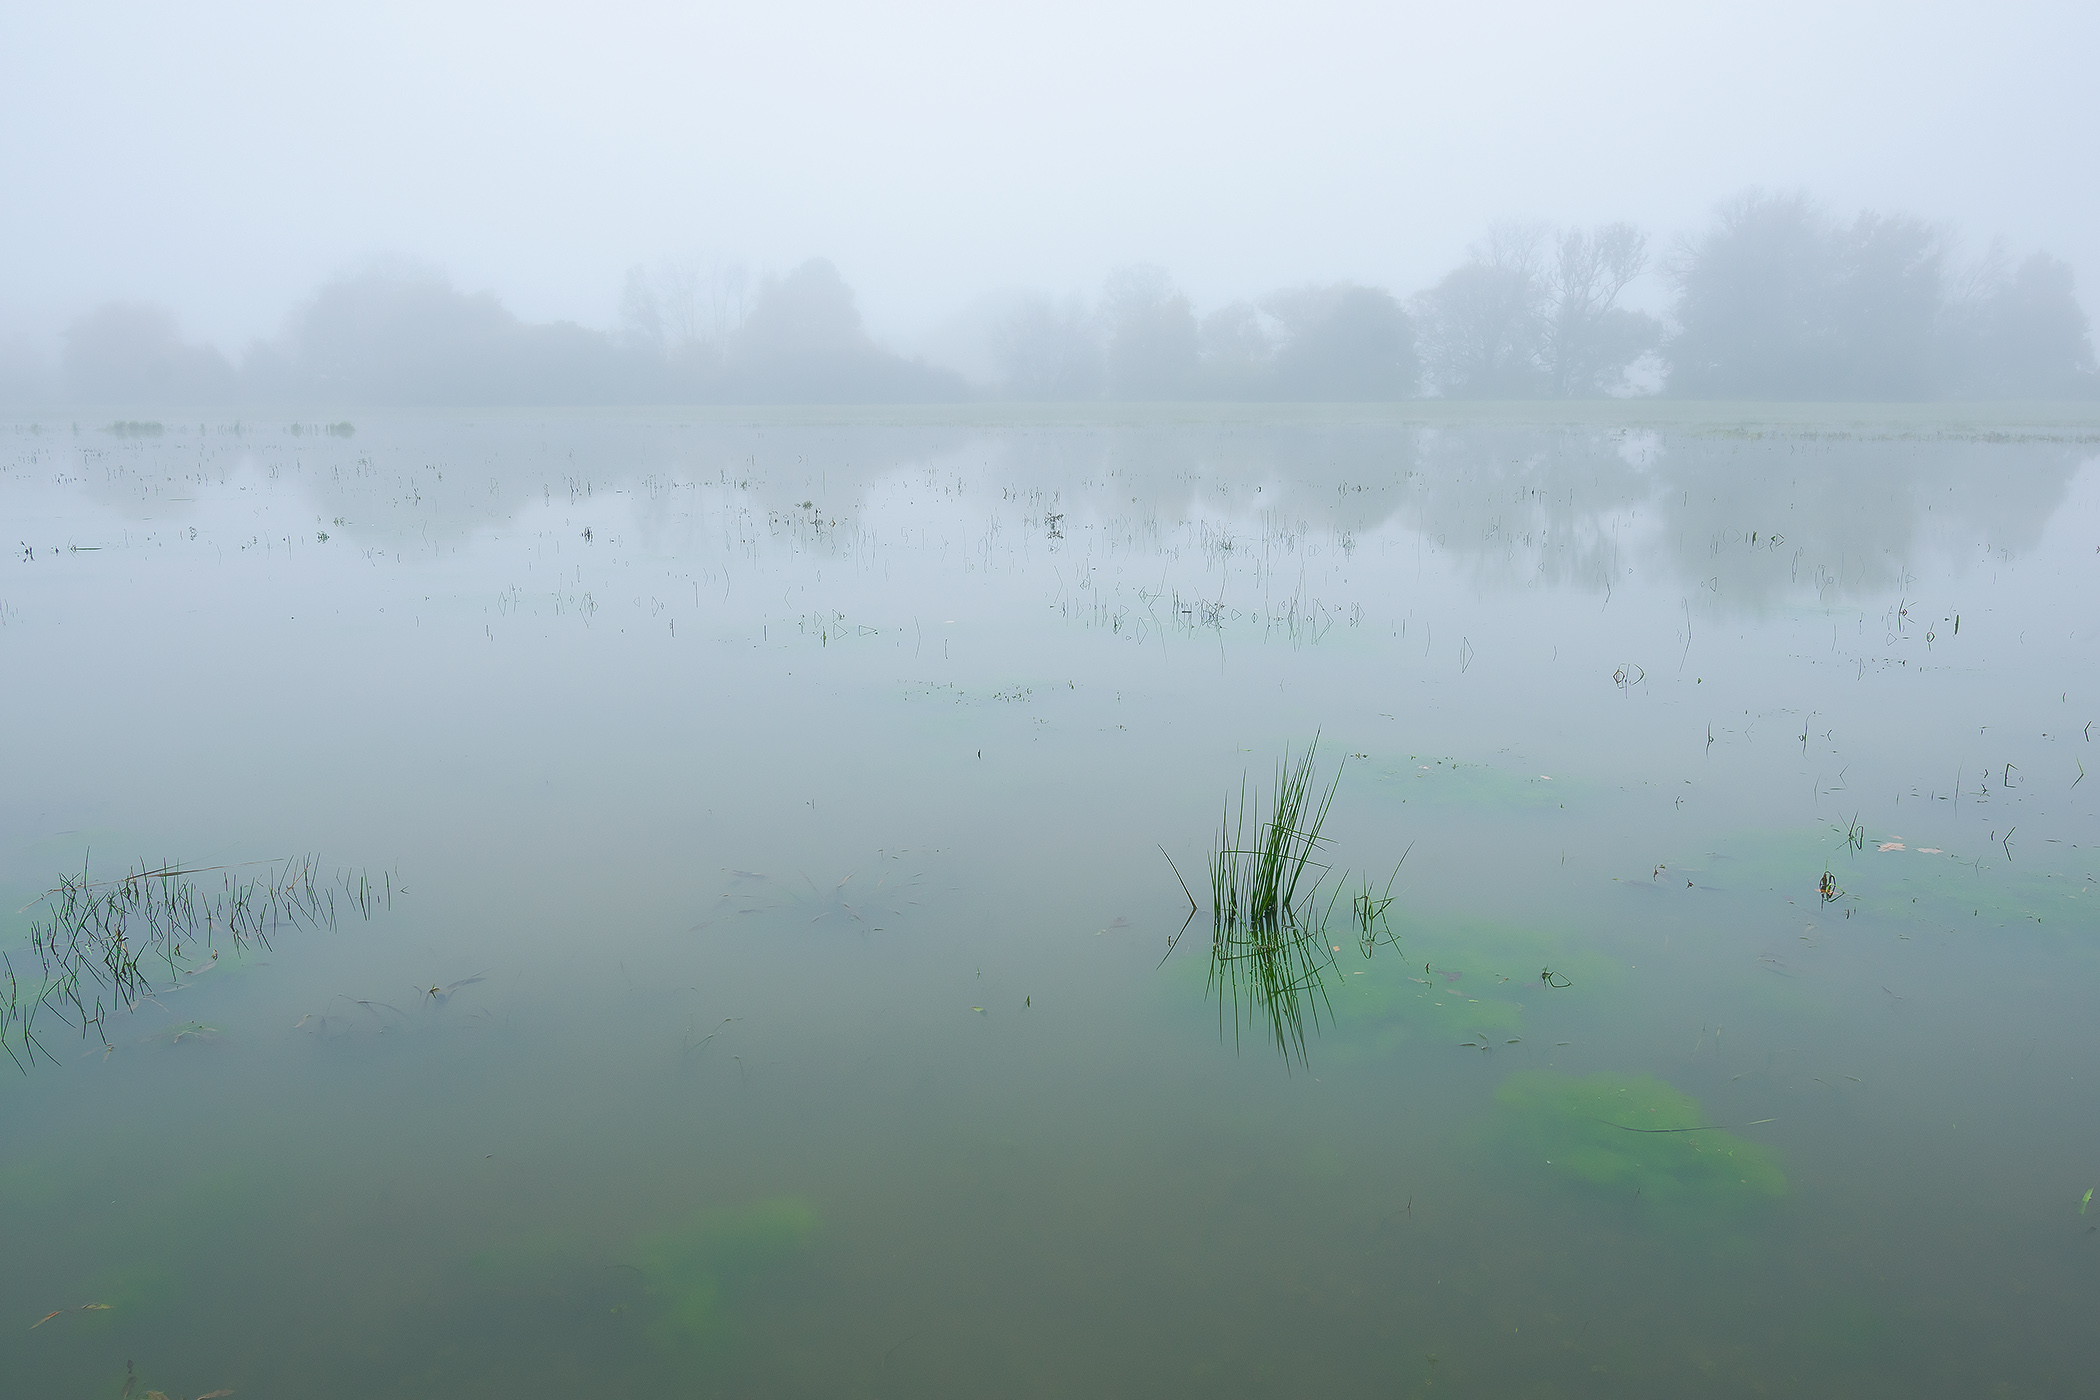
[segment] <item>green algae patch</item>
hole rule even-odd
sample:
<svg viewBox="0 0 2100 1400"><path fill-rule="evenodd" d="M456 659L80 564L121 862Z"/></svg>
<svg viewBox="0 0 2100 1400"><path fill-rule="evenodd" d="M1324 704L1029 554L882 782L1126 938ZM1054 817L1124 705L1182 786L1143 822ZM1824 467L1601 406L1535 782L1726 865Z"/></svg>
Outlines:
<svg viewBox="0 0 2100 1400"><path fill-rule="evenodd" d="M1543 1070L1514 1073L1497 1091L1496 1099L1517 1142L1548 1170L1601 1191L1656 1207L1715 1214L1783 1196L1787 1184L1775 1151L1706 1120L1698 1100L1655 1076L1599 1073L1579 1077Z"/></svg>
<svg viewBox="0 0 2100 1400"><path fill-rule="evenodd" d="M804 1199L781 1196L738 1209L701 1210L664 1230L637 1239L631 1257L642 1275L654 1315L648 1333L659 1346L675 1349L719 1345L731 1335L731 1313L738 1295L762 1275L806 1250L817 1227L817 1213Z"/></svg>
<svg viewBox="0 0 2100 1400"><path fill-rule="evenodd" d="M1344 945L1332 998L1334 1017L1343 1038L1366 1034L1380 1049L1418 1041L1462 1041L1488 1034L1499 1044L1522 1033L1526 1011L1548 997L1586 999L1616 981L1617 965L1602 956L1573 949L1563 935L1489 920L1448 920L1406 917L1395 921L1393 940L1377 945L1371 958L1361 959L1356 948Z"/></svg>

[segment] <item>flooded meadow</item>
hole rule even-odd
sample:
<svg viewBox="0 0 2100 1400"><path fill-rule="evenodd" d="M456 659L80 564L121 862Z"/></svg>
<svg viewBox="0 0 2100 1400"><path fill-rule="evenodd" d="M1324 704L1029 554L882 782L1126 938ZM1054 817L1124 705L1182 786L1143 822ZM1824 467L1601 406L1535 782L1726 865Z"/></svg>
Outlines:
<svg viewBox="0 0 2100 1400"><path fill-rule="evenodd" d="M8 1394L63 1396L1722 1396L2063 1395L2100 1362L2100 1121L2093 1096L2100 947L2100 416L2007 409L1763 410L1620 403L1558 408L466 412L0 421L2 768L0 823L0 1369Z"/></svg>

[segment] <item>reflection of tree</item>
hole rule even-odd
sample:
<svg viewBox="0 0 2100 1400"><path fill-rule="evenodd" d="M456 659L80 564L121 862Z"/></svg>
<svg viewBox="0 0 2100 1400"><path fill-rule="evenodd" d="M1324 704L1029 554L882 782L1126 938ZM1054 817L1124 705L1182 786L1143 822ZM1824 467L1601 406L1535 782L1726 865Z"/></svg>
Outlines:
<svg viewBox="0 0 2100 1400"><path fill-rule="evenodd" d="M1404 523L1466 562L1480 582L1510 585L1542 583L1601 593L1623 573L1627 515L1654 494L1656 486L1620 433L1545 429L1471 428L1422 432L1418 473L1399 513Z"/></svg>
<svg viewBox="0 0 2100 1400"><path fill-rule="evenodd" d="M1982 547L2015 555L2034 547L2093 448L2072 441L1704 430L1648 431L1503 424L1444 427L1357 421L1179 422L1145 413L1128 422L1008 426L510 414L360 421L355 439L294 437L278 429L207 438L191 467L207 482L279 465L301 470L321 520L350 519L344 542L447 544L555 505L585 510L608 495L633 502L635 527L673 553L683 549L704 487L713 529L765 533L774 521L826 521L796 539L810 551L849 551L870 507L907 482L951 481L952 500L995 512L1008 527L1053 510L1065 515L1064 550L1104 550L1156 566L1186 549L1235 546L1266 572L1306 545L1434 547L1479 589L1547 588L1601 596L1635 570L1645 586L1680 587L1712 609L1748 613L1780 603L1843 605L1889 593L1933 551ZM96 496L124 517L160 517L132 479L106 472L87 475ZM158 448L124 447L149 464Z"/></svg>
<svg viewBox="0 0 2100 1400"><path fill-rule="evenodd" d="M1755 611L1783 600L1831 605L1875 597L1897 588L1924 553L1953 543L2018 554L2034 547L2092 449L2061 441L1932 440L1814 435L1637 434L1536 429L1473 429L1423 433L1417 479L1397 514L1405 523L1461 557L1470 557L1477 580L1514 586L1536 581L1600 592L1634 566L1649 574L1659 566L1685 588L1703 588L1706 607L1726 612Z"/></svg>
<svg viewBox="0 0 2100 1400"><path fill-rule="evenodd" d="M1782 599L1831 605L1873 598L1901 588L1906 572L1924 562L1920 556L1945 547L2020 554L2034 547L2093 449L2059 441L2009 442L1801 437L1736 441L1716 436L1674 439L1657 463L1657 502L1668 523L1657 535L1671 569L1687 582L1704 585L1723 610L1753 610Z"/></svg>
<svg viewBox="0 0 2100 1400"><path fill-rule="evenodd" d="M983 453L1000 478L1059 493L1067 505L1102 499L1118 517L1172 522L1205 516L1246 519L1260 541L1306 531L1356 539L1394 525L1448 553L1483 587L1552 587L1602 595L1634 569L1651 585L1659 572L1721 611L1755 611L1783 600L1830 605L1874 597L1896 588L1924 553L1955 543L2017 553L2033 548L2091 449L2071 442L1821 435L1813 432L1760 435L1507 426L1447 428L1330 424L1314 426L1132 426L1038 430L995 438L1000 451Z"/></svg>

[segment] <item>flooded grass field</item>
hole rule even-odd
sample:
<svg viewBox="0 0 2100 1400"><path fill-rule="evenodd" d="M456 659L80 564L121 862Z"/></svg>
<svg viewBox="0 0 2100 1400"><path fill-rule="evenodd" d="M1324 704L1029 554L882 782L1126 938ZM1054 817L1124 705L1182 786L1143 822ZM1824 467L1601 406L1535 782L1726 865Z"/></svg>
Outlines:
<svg viewBox="0 0 2100 1400"><path fill-rule="evenodd" d="M19 419L0 424L4 802L1 806L0 1387L17 1396L1768 1396L2067 1395L2100 1363L2100 1103L2100 746L2100 418L2032 411L1758 411L1601 404L1580 410L1132 411L1115 416L801 413Z"/></svg>

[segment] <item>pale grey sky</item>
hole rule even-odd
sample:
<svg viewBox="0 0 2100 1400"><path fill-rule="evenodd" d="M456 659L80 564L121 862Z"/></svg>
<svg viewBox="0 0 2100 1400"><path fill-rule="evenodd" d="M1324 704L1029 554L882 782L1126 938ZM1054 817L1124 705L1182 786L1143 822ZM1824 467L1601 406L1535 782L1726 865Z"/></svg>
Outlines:
<svg viewBox="0 0 2100 1400"><path fill-rule="evenodd" d="M1118 263L1161 262L1205 305L1308 278L1354 277L1410 293L1450 266L1488 221L1514 214L1583 222L1629 217L1665 240L1746 184L1805 188L1843 213L1867 205L1957 221L1978 246L1995 233L2072 259L2091 307L2100 264L2093 60L2100 54L2100 7L2089 4L1247 3L669 3L5 4L0 60L0 153L9 213L0 223L0 330L44 338L74 313L111 296L164 301L192 333L236 352L335 269L381 252L442 264L462 287L494 290L521 315L609 325L627 264L708 249L778 268L820 253L838 262L877 329L907 343L984 292L1089 288Z"/></svg>

